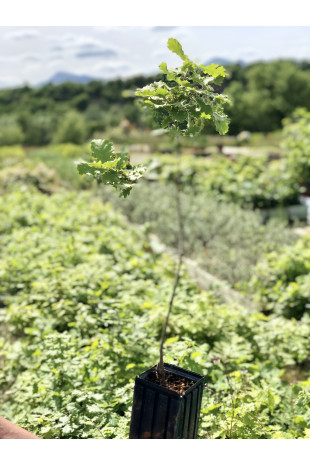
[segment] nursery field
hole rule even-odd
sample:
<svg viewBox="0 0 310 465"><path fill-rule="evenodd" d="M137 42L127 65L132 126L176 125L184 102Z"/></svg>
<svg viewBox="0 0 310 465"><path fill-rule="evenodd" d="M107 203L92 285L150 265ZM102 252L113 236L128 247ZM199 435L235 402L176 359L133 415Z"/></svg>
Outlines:
<svg viewBox="0 0 310 465"><path fill-rule="evenodd" d="M109 30L111 48L101 48L100 28L92 28L96 40L82 36L80 26L73 34L47 33L48 45L42 48L45 29L4 34L11 54L4 62L9 67L19 63L17 79L39 84L0 88L0 439L26 437L48 439L310 439L310 61L281 59L255 62L251 59L234 62L220 58L201 63L187 55L191 48L188 34L184 34L185 49L175 37L167 38L167 50L161 51L163 26L149 28L155 38L134 49L132 40L119 48L123 35ZM58 71L50 82L42 80L48 70L58 69L64 58L67 67L82 71L82 57L88 73L99 73L97 78ZM154 70L151 60L167 56L167 62L158 63L157 75L134 75L134 63L145 51L148 55L140 70ZM34 54L13 51L41 41ZM113 77L119 68L120 78L100 80L101 73ZM48 66L39 72L40 52Z"/></svg>
<svg viewBox="0 0 310 465"><path fill-rule="evenodd" d="M78 175L75 166L77 160L89 158L89 146L60 145L28 149L18 146L0 147L0 414L44 438L128 438L135 376L158 362L158 346L174 277L173 249L177 247L174 187L175 163L173 155L151 157L145 177L127 199L119 199L113 190ZM185 264L168 328L164 360L205 375L205 382L198 438L310 438L310 392L309 239L306 234L300 239L285 218L273 218L264 224L259 207L287 206L297 201L301 184L283 165L284 161L269 161L264 157L241 156L235 161L216 154L208 160L182 156L182 204L184 219L185 254L234 293L222 293L220 287L211 285L203 292L188 275ZM155 234L168 248L166 253L150 234ZM265 181L278 178L280 183Z"/></svg>
<svg viewBox="0 0 310 465"><path fill-rule="evenodd" d="M173 262L169 257L152 250L145 227L135 228L92 193L62 192L48 196L34 188L23 187L1 196L1 260L0 264L1 326L1 411L3 415L45 438L128 438L134 375L157 362L159 333L173 277ZM283 438L310 437L308 362L310 329L307 311L301 316L300 310L306 290L308 244L301 242L279 255L271 255L261 268L253 285L268 311L260 312L225 302L211 292L201 292L189 279L184 271L170 324L166 352L166 360L204 374L206 383L203 399L199 438ZM294 261L293 270L287 260L296 247L299 260ZM291 318L283 309L292 309L298 303L297 318ZM277 288L279 278L287 292L285 301ZM293 295L287 282L297 279ZM274 290L266 298L266 289Z"/></svg>
<svg viewBox="0 0 310 465"><path fill-rule="evenodd" d="M234 135L221 139L229 128L229 115L225 113L230 98L216 92L226 75L225 68L217 65L198 65L190 60L176 39L170 38L167 47L183 61L180 69L169 69L164 62L160 66L164 79L137 90L136 94L152 112L159 131L142 130L126 121L121 125L106 123L102 126L88 114L87 129L80 113L68 112L52 137L52 120L37 114L32 125L26 113L6 123L12 131L3 130L0 151L0 414L43 438L128 438L136 376L158 364L156 374L159 387L167 390L163 360L205 376L198 439L233 439L310 438L310 253L310 237L305 228L310 218L310 113L305 109L286 111L283 129L279 131L280 121L271 119L268 127L278 132L264 136L245 132L236 135L239 124L233 113L231 121ZM29 113L36 98L32 91L24 89L19 96L28 95ZM103 131L107 139L84 142L97 130ZM79 105L91 98L94 83L87 87L90 94L74 100ZM10 91L0 96L7 107ZM107 91L112 84L99 85L100 92ZM212 135L206 139L206 131L212 126ZM147 428L143 437L152 437ZM134 166L138 159L145 166ZM62 96L48 100L51 104ZM150 405L143 408L149 413Z"/></svg>

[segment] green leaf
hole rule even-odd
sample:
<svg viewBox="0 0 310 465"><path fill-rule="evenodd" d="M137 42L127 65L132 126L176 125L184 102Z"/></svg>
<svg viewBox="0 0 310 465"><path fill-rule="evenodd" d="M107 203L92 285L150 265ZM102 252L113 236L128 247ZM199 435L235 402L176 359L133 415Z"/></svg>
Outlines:
<svg viewBox="0 0 310 465"><path fill-rule="evenodd" d="M65 434L68 434L72 432L70 431L73 431L72 427L68 424L66 425L62 428L62 432Z"/></svg>
<svg viewBox="0 0 310 465"><path fill-rule="evenodd" d="M167 65L165 62L163 62L159 65L159 69L165 74L168 74L168 70Z"/></svg>
<svg viewBox="0 0 310 465"><path fill-rule="evenodd" d="M215 113L213 113L213 116L216 128L220 135L223 135L227 133L229 127L229 123L228 119L226 115L222 115Z"/></svg>
<svg viewBox="0 0 310 465"><path fill-rule="evenodd" d="M100 140L101 139L97 140L93 140L91 143L92 156L97 159L104 163L108 161L111 161L111 157L113 153L113 143L106 139Z"/></svg>
<svg viewBox="0 0 310 465"><path fill-rule="evenodd" d="M169 38L168 41L168 49L179 56L182 60L186 60L188 57L185 55L181 45L177 40L173 38Z"/></svg>
<svg viewBox="0 0 310 465"><path fill-rule="evenodd" d="M175 120L179 122L184 122L186 120L187 116L187 112L183 110L173 109L172 111L171 109L171 114L174 119Z"/></svg>
<svg viewBox="0 0 310 465"><path fill-rule="evenodd" d="M200 68L202 68L205 74L209 74L211 76L215 78L219 77L217 76L225 77L227 73L226 72L224 67L217 64L212 63L212 64L207 66L203 65L200 65Z"/></svg>
<svg viewBox="0 0 310 465"><path fill-rule="evenodd" d="M78 173L81 175L84 175L90 173L89 164L87 163L79 163L77 166Z"/></svg>

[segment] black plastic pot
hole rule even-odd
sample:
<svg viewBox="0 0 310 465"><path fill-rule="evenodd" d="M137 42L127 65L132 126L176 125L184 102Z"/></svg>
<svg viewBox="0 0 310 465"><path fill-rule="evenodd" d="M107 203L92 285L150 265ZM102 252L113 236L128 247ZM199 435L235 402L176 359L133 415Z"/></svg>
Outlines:
<svg viewBox="0 0 310 465"><path fill-rule="evenodd" d="M204 378L202 375L165 363L164 367L166 371L195 382L182 396L178 393L147 380L148 375L154 370L154 367L148 370L136 377L135 383L130 432L129 439L195 439L197 435L202 396L204 384Z"/></svg>

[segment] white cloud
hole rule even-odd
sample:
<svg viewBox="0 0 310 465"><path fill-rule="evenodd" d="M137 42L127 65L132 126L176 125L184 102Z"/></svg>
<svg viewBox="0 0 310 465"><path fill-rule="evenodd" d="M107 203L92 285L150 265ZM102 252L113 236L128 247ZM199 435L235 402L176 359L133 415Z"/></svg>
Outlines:
<svg viewBox="0 0 310 465"><path fill-rule="evenodd" d="M23 29L21 30L17 30L9 32L5 35L5 38L11 40L17 40L36 39L40 34L38 30L34 29Z"/></svg>
<svg viewBox="0 0 310 465"><path fill-rule="evenodd" d="M0 62L9 64L12 63L18 63L25 62L23 63L32 62L38 62L42 60L42 59L43 58L38 55L26 54L22 54L20 55L4 56L0 56Z"/></svg>
<svg viewBox="0 0 310 465"><path fill-rule="evenodd" d="M129 63L125 62L126 61L108 60L107 61L94 64L93 68L91 68L95 71L103 71L108 68L117 70L122 69L129 69L130 67Z"/></svg>
<svg viewBox="0 0 310 465"><path fill-rule="evenodd" d="M42 56L36 55L27 54L21 57L22 61L27 62L41 62L42 60Z"/></svg>
<svg viewBox="0 0 310 465"><path fill-rule="evenodd" d="M171 31L174 30L174 32L177 28L178 30L178 26L153 26L151 29L152 32L166 33Z"/></svg>
<svg viewBox="0 0 310 465"><path fill-rule="evenodd" d="M48 80L52 73L65 70L75 74L95 74L109 78L117 75L124 77L140 74L149 74L158 72L158 66L163 60L171 67L180 65L181 60L167 49L167 41L170 36L179 39L184 50L192 59L199 57L199 62L210 62L213 58L218 57L234 62L243 60L247 62L289 57L309 59L310 28L289 28L195 27L181 26L107 27L8 27L0 30L0 61L2 72L1 81L8 82L8 76L13 76L16 83L22 84L26 78L32 85Z"/></svg>
<svg viewBox="0 0 310 465"><path fill-rule="evenodd" d="M109 58L117 56L118 54L115 50L111 49L98 49L92 50L85 49L78 51L75 55L76 58L81 59L102 58Z"/></svg>

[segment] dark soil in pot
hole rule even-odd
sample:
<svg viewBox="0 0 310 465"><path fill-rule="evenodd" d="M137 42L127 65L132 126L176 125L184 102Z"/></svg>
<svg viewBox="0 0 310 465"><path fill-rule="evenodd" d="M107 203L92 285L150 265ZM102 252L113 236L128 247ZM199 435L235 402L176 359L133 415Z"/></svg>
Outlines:
<svg viewBox="0 0 310 465"><path fill-rule="evenodd" d="M166 386L160 385L155 366L136 377L135 383L130 432L130 439L193 439L197 437L199 419L204 383L204 376L176 366L164 363L166 375Z"/></svg>
<svg viewBox="0 0 310 465"><path fill-rule="evenodd" d="M163 385L160 381L156 368L145 378L145 379L156 384L161 385L172 391L176 392L181 395L184 395L187 390L194 384L194 381L181 377L169 372L169 371L165 370L165 382Z"/></svg>

